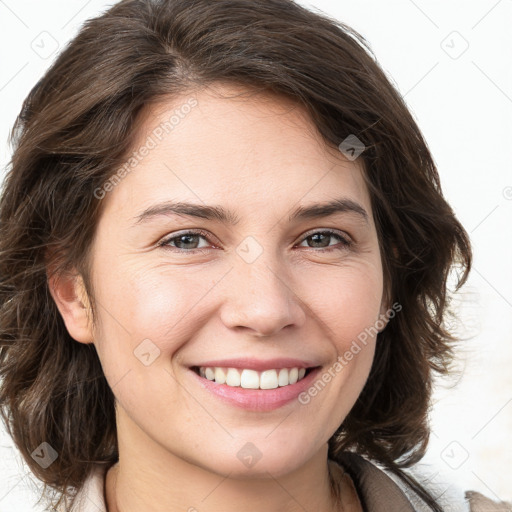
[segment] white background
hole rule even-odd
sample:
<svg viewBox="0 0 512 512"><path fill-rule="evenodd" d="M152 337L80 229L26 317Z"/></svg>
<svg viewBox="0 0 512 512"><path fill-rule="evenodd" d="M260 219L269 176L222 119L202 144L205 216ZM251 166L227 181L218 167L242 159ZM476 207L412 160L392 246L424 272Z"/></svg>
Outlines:
<svg viewBox="0 0 512 512"><path fill-rule="evenodd" d="M440 493L455 494L467 489L477 490L496 500L512 500L512 370L512 140L512 33L512 0L453 1L399 0L317 0L302 3L319 9L355 28L368 40L380 63L405 98L428 142L438 167L444 193L472 240L475 258L470 280L456 299L461 315L459 330L464 339L458 352L460 374L438 383L431 417L433 429L428 455L418 470L439 485ZM24 98L63 46L73 37L84 20L101 12L113 3L99 0L0 0L0 179L10 158L7 136ZM5 432L0 431L0 512L43 510L36 507L38 483L30 474Z"/></svg>

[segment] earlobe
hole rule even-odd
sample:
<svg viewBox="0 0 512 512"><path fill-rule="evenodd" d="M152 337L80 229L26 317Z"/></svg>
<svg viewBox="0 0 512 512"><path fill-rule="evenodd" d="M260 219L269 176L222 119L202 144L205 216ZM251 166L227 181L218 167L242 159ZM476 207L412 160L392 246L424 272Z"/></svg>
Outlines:
<svg viewBox="0 0 512 512"><path fill-rule="evenodd" d="M57 276L53 274L48 277L48 282L49 290L59 310L70 336L77 341L83 343L93 343L91 312L90 304L82 277L77 273L66 273Z"/></svg>

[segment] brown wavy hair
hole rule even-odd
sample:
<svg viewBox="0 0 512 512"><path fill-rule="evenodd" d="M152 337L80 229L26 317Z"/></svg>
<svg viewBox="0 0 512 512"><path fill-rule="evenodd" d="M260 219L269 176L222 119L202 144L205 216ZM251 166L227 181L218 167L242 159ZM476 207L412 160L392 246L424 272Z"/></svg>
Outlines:
<svg viewBox="0 0 512 512"><path fill-rule="evenodd" d="M232 83L249 89L284 95L304 106L327 144L336 148L348 135L356 135L366 146L361 156L378 234L387 296L403 308L379 335L373 364L367 383L352 410L329 441L329 457L336 459L342 451L351 450L373 459L400 477L436 511L443 510L426 488L405 470L424 456L429 436L428 418L433 375L448 373L457 340L443 322L450 309L449 273L456 265L459 270L455 292L466 282L472 258L469 237L443 196L437 169L426 143L404 101L384 73L365 39L345 24L286 0L124 0L85 24L27 96L10 135L13 151L0 200L0 411L7 429L33 474L45 484L43 494L53 489L61 501L81 488L94 463L118 461L114 398L105 378L94 345L78 343L71 338L48 289L48 277L79 269L92 302L89 250L101 211L101 202L93 193L122 166L134 143L140 119L149 105L215 83ZM58 451L58 458L44 470L30 455L44 441Z"/></svg>

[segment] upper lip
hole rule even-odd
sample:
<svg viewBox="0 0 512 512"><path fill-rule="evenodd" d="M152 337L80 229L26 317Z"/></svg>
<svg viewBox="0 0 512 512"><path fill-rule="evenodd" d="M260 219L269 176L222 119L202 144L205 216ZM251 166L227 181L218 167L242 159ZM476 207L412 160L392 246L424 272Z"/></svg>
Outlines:
<svg viewBox="0 0 512 512"><path fill-rule="evenodd" d="M245 357L228 359L205 361L192 366L199 367L221 367L226 368L249 369L257 371L263 371L271 369L292 368L310 368L319 366L309 361L306 361L293 358L277 358L264 360Z"/></svg>

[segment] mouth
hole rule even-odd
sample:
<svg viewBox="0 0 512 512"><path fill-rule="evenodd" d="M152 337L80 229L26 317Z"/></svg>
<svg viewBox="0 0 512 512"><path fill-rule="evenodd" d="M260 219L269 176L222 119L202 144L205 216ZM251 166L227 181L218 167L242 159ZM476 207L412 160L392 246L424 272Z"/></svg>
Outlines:
<svg viewBox="0 0 512 512"><path fill-rule="evenodd" d="M312 372L320 367L306 367L278 368L261 371L250 369L226 367L193 366L189 368L202 379L208 380L220 385L224 385L235 388L258 390L267 390L290 386L304 379Z"/></svg>
<svg viewBox="0 0 512 512"><path fill-rule="evenodd" d="M320 374L323 366L299 367L267 369L260 371L233 367L193 366L189 368L189 373L202 391L230 406L241 409L260 413L273 411L285 406L296 407L304 406L300 399L301 394L311 387Z"/></svg>
<svg viewBox="0 0 512 512"><path fill-rule="evenodd" d="M283 356L264 359L247 354L220 359L212 359L194 362L188 369L188 374L197 387L200 396L211 396L225 404L248 411L261 412L269 412L284 407L301 407L305 405L300 398L314 383L322 370L323 366L319 366L320 360L316 358L292 357Z"/></svg>

